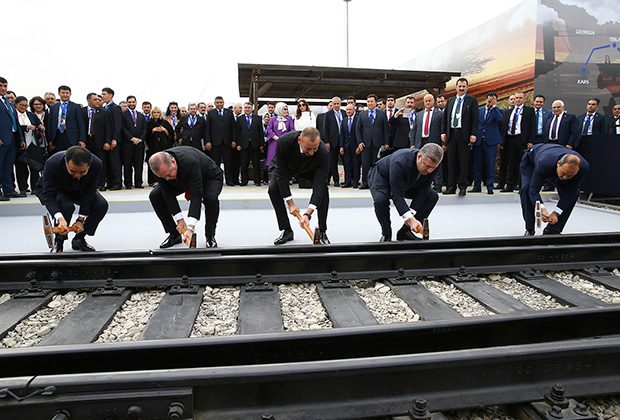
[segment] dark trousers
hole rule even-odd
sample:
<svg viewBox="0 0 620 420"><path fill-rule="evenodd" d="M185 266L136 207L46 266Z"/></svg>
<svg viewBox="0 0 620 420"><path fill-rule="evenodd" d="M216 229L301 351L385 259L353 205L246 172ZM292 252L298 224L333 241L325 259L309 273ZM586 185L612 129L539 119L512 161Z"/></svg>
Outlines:
<svg viewBox="0 0 620 420"><path fill-rule="evenodd" d="M121 147L117 144L115 148L103 152L107 154L107 187L118 186L122 186L122 169L120 151Z"/></svg>
<svg viewBox="0 0 620 420"><path fill-rule="evenodd" d="M362 184L368 184L368 176L371 166L375 163L377 159L377 155L379 148L371 145L363 148L361 153L362 175Z"/></svg>
<svg viewBox="0 0 620 420"><path fill-rule="evenodd" d="M132 177L134 181L133 185L138 186L142 186L143 182L143 173L145 150L143 143L140 143L143 145L131 145L127 147L123 147L122 151L124 172L124 182L126 187L132 187Z"/></svg>
<svg viewBox="0 0 620 420"><path fill-rule="evenodd" d="M54 149L54 153L66 150L73 145L69 140L69 139L66 132L62 133L59 131L57 131L55 138L53 142L55 148Z"/></svg>
<svg viewBox="0 0 620 420"><path fill-rule="evenodd" d="M224 171L226 184L229 185L239 183L238 178L238 173L235 178L234 167L234 154L235 150L232 149L231 145L227 145L222 142L221 149L221 154L224 165Z"/></svg>
<svg viewBox="0 0 620 420"><path fill-rule="evenodd" d="M203 179L203 203L205 207L205 232L207 237L211 236L215 236L217 222L219 217L220 209L219 202L219 198L223 185L223 181L220 177L216 179ZM176 231L176 224L165 200L161 186L157 184L149 195L149 199L157 216L159 218L166 233L170 234Z"/></svg>
<svg viewBox="0 0 620 420"><path fill-rule="evenodd" d="M279 230L285 230L292 231L288 212L285 206L284 199L281 193L276 178L273 164L270 168L270 180L268 190L271 202L276 214ZM329 203L329 189L326 189L325 194L317 207L319 231L324 232L327 230L327 218Z"/></svg>
<svg viewBox="0 0 620 420"><path fill-rule="evenodd" d="M339 175L338 166L339 148L338 146L334 147L332 146L330 149L330 157L329 155L330 166L329 173L327 181L328 183L332 178L334 183L339 182L340 178Z"/></svg>
<svg viewBox="0 0 620 420"><path fill-rule="evenodd" d="M489 190L493 190L495 175L495 165L497 153L497 145L488 145L486 139L482 139L481 144L473 147L474 163L474 187L481 187L483 172L486 173L486 185Z"/></svg>
<svg viewBox="0 0 620 420"><path fill-rule="evenodd" d="M375 214L381 226L382 235L391 238L392 233L390 215L390 206L391 194L389 186L389 181L382 178L376 170L371 170L369 177L370 190L372 195ZM437 193L429 187L427 192L423 200L417 201L411 201L409 207L416 210L415 218L422 223L424 219L428 218L438 201L439 197ZM405 191L405 198L412 199L417 192L412 188Z"/></svg>
<svg viewBox="0 0 620 420"><path fill-rule="evenodd" d="M344 148L343 162L344 164L344 180L345 184L350 184L355 185L359 183L360 175L361 159L361 155L354 153L357 146L355 143L355 145L351 145Z"/></svg>
<svg viewBox="0 0 620 420"><path fill-rule="evenodd" d="M98 187L104 187L107 175L108 157L108 153L101 148L97 146L94 136L87 136L85 144L87 149L93 154L99 158L102 162L102 170L99 177L98 182Z"/></svg>
<svg viewBox="0 0 620 420"><path fill-rule="evenodd" d="M506 160L506 187L513 187L519 185L520 178L519 173L519 166L521 162L526 145L523 143L521 135L507 135L504 145Z"/></svg>
<svg viewBox="0 0 620 420"><path fill-rule="evenodd" d="M17 147L19 147L20 141L19 133L15 132L11 141L6 140L0 148L0 186L2 190L2 194L9 194L15 192L12 175L13 173L13 166L15 162Z"/></svg>
<svg viewBox="0 0 620 420"><path fill-rule="evenodd" d="M240 155L241 184L244 185L248 183L249 179L249 165L250 161L252 162L254 183L258 183L261 181L260 164L260 148L254 148L250 145L245 149L241 150Z"/></svg>
<svg viewBox="0 0 620 420"><path fill-rule="evenodd" d="M76 234L75 238L84 238L85 235L94 236L96 229L107 213L108 209L108 203L102 195L97 191L92 202L90 214L86 218L84 224L84 231L79 234ZM56 199L59 205L62 214L70 227L71 225L71 218L75 210L75 204L79 203L81 197L73 197L60 191L58 191ZM68 237L57 234L55 239L58 241L64 241Z"/></svg>
<svg viewBox="0 0 620 420"><path fill-rule="evenodd" d="M534 166L533 163L529 157L530 153L526 153L520 166L521 178L520 200L526 229L531 230L535 229L535 207L536 203L531 201L529 194L530 181L534 170ZM565 226L576 203L576 200L563 210L562 214L558 216L558 221L555 225L547 224L546 229L547 229L560 233Z"/></svg>
<svg viewBox="0 0 620 420"><path fill-rule="evenodd" d="M463 135L462 129L453 129L452 128L448 145L448 163L449 167L448 172L449 176L448 183L448 188L454 188L458 185L459 189L465 189L469 183L468 178L470 157L471 151L469 139L464 138Z"/></svg>
<svg viewBox="0 0 620 420"><path fill-rule="evenodd" d="M239 184L239 179L241 164L241 151L240 151L235 148L236 149L232 149L232 174L231 178L234 184L240 185Z"/></svg>

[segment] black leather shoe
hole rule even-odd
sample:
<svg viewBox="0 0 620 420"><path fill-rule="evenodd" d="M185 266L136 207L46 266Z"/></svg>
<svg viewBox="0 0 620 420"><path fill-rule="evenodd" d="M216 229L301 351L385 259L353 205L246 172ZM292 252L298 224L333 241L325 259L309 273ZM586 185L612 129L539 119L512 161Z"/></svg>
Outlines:
<svg viewBox="0 0 620 420"><path fill-rule="evenodd" d="M229 186L233 186L236 185L232 182L229 181L225 183L227 184L225 185Z"/></svg>
<svg viewBox="0 0 620 420"><path fill-rule="evenodd" d="M489 188L487 190L487 194L489 195L493 195L494 193L493 189Z"/></svg>
<svg viewBox="0 0 620 420"><path fill-rule="evenodd" d="M143 189L145 187L142 185L137 185L133 188L139 189Z"/></svg>
<svg viewBox="0 0 620 420"><path fill-rule="evenodd" d="M442 187L436 187L434 188L435 192L440 193L442 193Z"/></svg>
<svg viewBox="0 0 620 420"><path fill-rule="evenodd" d="M241 182L240 186L247 186L248 184L248 182Z"/></svg>
<svg viewBox="0 0 620 420"><path fill-rule="evenodd" d="M217 243L214 236L207 236L206 239L206 244L207 248L215 248L217 247Z"/></svg>
<svg viewBox="0 0 620 420"><path fill-rule="evenodd" d="M4 195L0 195L0 201L10 201L10 198Z"/></svg>
<svg viewBox="0 0 620 420"><path fill-rule="evenodd" d="M293 240L294 238L293 232L289 230L284 230L279 237L275 240L274 241L274 245L281 245Z"/></svg>
<svg viewBox="0 0 620 420"><path fill-rule="evenodd" d="M360 189L369 189L369 185L367 183L363 183L359 188Z"/></svg>
<svg viewBox="0 0 620 420"><path fill-rule="evenodd" d="M341 186L341 188L350 188L351 186L351 184L349 183L343 183Z"/></svg>
<svg viewBox="0 0 620 420"><path fill-rule="evenodd" d="M99 186L98 189L100 192L103 192L107 190L108 189L104 186Z"/></svg>
<svg viewBox="0 0 620 420"><path fill-rule="evenodd" d="M413 234L414 233L410 230L409 226L404 226L404 227L400 229L397 233L396 238L398 241L415 240L419 240L420 238Z"/></svg>
<svg viewBox="0 0 620 420"><path fill-rule="evenodd" d="M456 188L448 188L442 193L445 195L452 195L456 193Z"/></svg>
<svg viewBox="0 0 620 420"><path fill-rule="evenodd" d="M74 238L72 241L72 249L81 251L92 252L96 251L95 248L89 245L84 238Z"/></svg>
<svg viewBox="0 0 620 420"><path fill-rule="evenodd" d="M459 189L459 191L458 195L461 196L466 196L467 191L466 190L465 188L461 188L463 189Z"/></svg>
<svg viewBox="0 0 620 420"><path fill-rule="evenodd" d="M546 228L543 231L543 235L557 235L561 234L561 232L550 230L552 229Z"/></svg>
<svg viewBox="0 0 620 420"><path fill-rule="evenodd" d="M548 192L549 191L554 191L555 189L555 187L551 186L544 186L542 189L542 191Z"/></svg>
<svg viewBox="0 0 620 420"><path fill-rule="evenodd" d="M500 192L505 193L509 193L514 192L514 191L513 187L509 186L506 187L500 190Z"/></svg>
<svg viewBox="0 0 620 420"><path fill-rule="evenodd" d="M26 195L25 193L17 192L13 192L11 193L5 194L6 197L11 198L21 198L26 197Z"/></svg>
<svg viewBox="0 0 620 420"><path fill-rule="evenodd" d="M388 236L382 235L380 238L379 242L390 242L391 240L391 236Z"/></svg>
<svg viewBox="0 0 620 420"><path fill-rule="evenodd" d="M526 229L525 234L524 232L524 236L535 236L535 230L531 229Z"/></svg>
<svg viewBox="0 0 620 420"><path fill-rule="evenodd" d="M175 232L169 234L169 236L160 244L160 248L168 248L173 246L182 242L182 236L175 231Z"/></svg>
<svg viewBox="0 0 620 420"><path fill-rule="evenodd" d="M323 231L319 233L319 243L322 244L330 244L330 242L327 236L326 231Z"/></svg>
<svg viewBox="0 0 620 420"><path fill-rule="evenodd" d="M340 182L339 181L335 181L333 185L336 187L339 187L340 186Z"/></svg>
<svg viewBox="0 0 620 420"><path fill-rule="evenodd" d="M471 193L480 193L482 192L481 187L475 187L473 188L467 192Z"/></svg>
<svg viewBox="0 0 620 420"><path fill-rule="evenodd" d="M64 240L56 240L54 244L54 245L50 251L50 252L55 253L59 253L63 252L64 246Z"/></svg>
<svg viewBox="0 0 620 420"><path fill-rule="evenodd" d="M255 184L253 185L257 186L261 186L263 184L259 181L257 181L253 183Z"/></svg>
<svg viewBox="0 0 620 420"><path fill-rule="evenodd" d="M359 188L359 183L353 183L352 186L352 188Z"/></svg>
<svg viewBox="0 0 620 420"><path fill-rule="evenodd" d="M114 191L120 190L122 189L121 185L114 185L110 187L109 190Z"/></svg>

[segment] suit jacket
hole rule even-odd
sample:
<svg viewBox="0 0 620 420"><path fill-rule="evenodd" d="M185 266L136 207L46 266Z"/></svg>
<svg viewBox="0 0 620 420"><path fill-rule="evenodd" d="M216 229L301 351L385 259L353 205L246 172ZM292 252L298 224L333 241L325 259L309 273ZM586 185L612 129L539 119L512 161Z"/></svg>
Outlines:
<svg viewBox="0 0 620 420"><path fill-rule="evenodd" d="M392 199L394 205L401 216L408 212L410 208L405 201L405 196L412 197L412 208L417 209L415 204L422 204L426 196L430 191L430 186L435 176L433 172L426 175L421 175L417 169L416 160L419 149L413 149L410 148L397 151L378 160L372 171L377 171L381 181L371 184L371 188L388 188L388 194Z"/></svg>
<svg viewBox="0 0 620 420"><path fill-rule="evenodd" d="M522 106L520 117L521 141L524 150L527 146L527 143L534 143L537 131L536 126L536 116L534 112L534 108L526 106ZM510 118L515 110L514 108L504 111L502 126L502 137L504 142L506 141L506 137L510 132Z"/></svg>
<svg viewBox="0 0 620 420"><path fill-rule="evenodd" d="M195 121L192 128L190 124L190 113L181 117L176 127L176 138L185 146L191 146L201 151L204 150L203 140L205 137L206 126L205 128L205 120L196 114L195 117Z"/></svg>
<svg viewBox="0 0 620 420"><path fill-rule="evenodd" d="M103 167L101 160L96 156L92 154L92 161L89 169L87 173L78 180L68 173L64 159L65 155L65 150L54 154L47 160L42 175L33 191L52 216L62 211L57 200L58 192L62 192L80 206L80 214L87 216L90 214L92 203L97 193L98 179Z"/></svg>
<svg viewBox="0 0 620 420"><path fill-rule="evenodd" d="M35 126L34 134L35 140L37 145L40 146L41 137L38 130L38 127L41 123L37 115L30 111L26 111L26 114L29 120L29 124ZM28 125L20 125L21 132L25 140L25 135L28 131Z"/></svg>
<svg viewBox="0 0 620 420"><path fill-rule="evenodd" d="M533 167L533 171L530 180L528 195L532 203L538 201L543 202L540 193L541 187L548 181L555 185L560 198L557 205L558 208L565 210L575 203L579 197L581 184L589 168L589 163L578 153L558 144L538 144L526 151L523 158L524 164L527 163ZM556 167L560 158L567 154L571 154L579 156L582 161L580 170L575 176L567 180L562 180L558 178Z"/></svg>
<svg viewBox="0 0 620 420"><path fill-rule="evenodd" d="M289 197L292 195L290 190L289 181L291 177L295 177L307 179L313 181L312 194L310 199L310 203L318 207L327 191L326 181L329 171L329 151L323 142L319 142L319 149L311 156L307 156L302 153L298 141L301 131L295 131L284 134L280 137L277 142L275 155L270 164L275 166L275 177L282 197Z"/></svg>
<svg viewBox="0 0 620 420"><path fill-rule="evenodd" d="M341 125L339 147L345 149L345 151L350 151L354 152L358 145L356 135L356 126L359 119L358 115L354 114L352 118L351 130L349 132L348 123L348 116L345 116Z"/></svg>
<svg viewBox="0 0 620 420"><path fill-rule="evenodd" d="M247 149L250 145L254 149L258 149L264 145L264 132L262 120L260 116L256 114L252 114L250 125L249 129L247 125L246 115L242 114L236 121L235 140L238 145L243 150Z"/></svg>
<svg viewBox="0 0 620 420"><path fill-rule="evenodd" d="M413 129L411 146L415 146L416 148L420 148L427 143L431 142L440 145L442 144L441 139L441 128L443 112L437 108L433 108L429 125L429 134L428 138L422 138L424 130L423 124L424 120L425 109L416 113L416 116Z"/></svg>
<svg viewBox="0 0 620 420"><path fill-rule="evenodd" d="M16 121L17 121L18 127L17 131L19 136L20 136L21 142L24 142L24 136L23 132L19 128L19 123L17 115L17 111L15 107L11 102L7 100L8 103L11 108L11 111L7 108L3 100L0 98L0 140L6 145L12 144L13 134L13 120L10 112L12 112ZM21 145L13 145L18 147Z"/></svg>
<svg viewBox="0 0 620 420"><path fill-rule="evenodd" d="M389 143L388 121L385 112L375 108L376 111L374 123L371 125L369 110L365 110L358 115L359 119L356 128L356 135L358 144L364 143L365 147L373 146L378 148Z"/></svg>
<svg viewBox="0 0 620 420"><path fill-rule="evenodd" d="M606 117L599 113L595 113L594 117L591 123L592 125L592 135L601 135L606 134L608 129L607 124ZM583 133L583 130L586 118L586 113L577 116L577 121L579 125L579 130L580 134Z"/></svg>
<svg viewBox="0 0 620 420"><path fill-rule="evenodd" d="M608 134L617 134L617 127L620 127L620 117L615 117L613 116L608 119Z"/></svg>
<svg viewBox="0 0 620 420"><path fill-rule="evenodd" d="M116 140L118 146L122 140L122 125L123 127L122 118L122 111L121 107L113 102L111 102L105 109L109 114L110 127L112 140Z"/></svg>
<svg viewBox="0 0 620 420"><path fill-rule="evenodd" d="M214 146L218 146L222 144L230 146L233 140L234 134L234 123L235 121L232 110L223 107L223 115L219 114L218 110L215 108L207 112L207 118L206 122L204 140L205 138L205 144L210 143Z"/></svg>
<svg viewBox="0 0 620 420"><path fill-rule="evenodd" d="M573 149L577 146L580 137L579 124L575 115L564 112L564 114L556 130L558 130L557 136L558 138L558 144L565 146L570 145ZM549 119L543 128L543 136L545 139L545 143L549 142L551 128L556 115Z"/></svg>
<svg viewBox="0 0 620 420"><path fill-rule="evenodd" d="M462 102L461 117L461 127L464 141L469 142L469 137L472 135L477 135L479 122L478 102L473 96L465 95ZM442 118L442 134L446 134L447 138L446 142L450 142L451 133L453 129L451 129L452 110L457 104L455 96L448 99Z"/></svg>
<svg viewBox="0 0 620 420"><path fill-rule="evenodd" d="M397 117L393 116L389 119L390 131L390 147L403 148L410 147L410 134L411 130L409 119L401 115ZM415 119L414 121L414 127L415 125Z"/></svg>
<svg viewBox="0 0 620 420"><path fill-rule="evenodd" d="M171 214L178 214L181 210L176 197L188 191L190 199L188 217L198 220L200 219L201 208L204 195L204 180L213 179L223 180L223 171L218 165L203 152L193 147L176 147L166 151L175 159L178 167L176 180L166 180L162 178L158 178L159 185L161 186L163 195Z"/></svg>
<svg viewBox="0 0 620 420"><path fill-rule="evenodd" d="M482 137L486 138L486 143L489 145L503 144L502 135L500 131L500 125L504 119L504 115L501 109L496 106L493 106L486 116L486 105L479 108L479 126L477 138L473 146L479 146L482 142Z"/></svg>
<svg viewBox="0 0 620 420"><path fill-rule="evenodd" d="M340 130L336 116L335 112L336 111L332 110L325 113L324 122L324 143L329 144L332 150L338 149L339 145L340 135ZM346 117L346 112L342 109L338 112L340 112L341 118L341 123Z"/></svg>
<svg viewBox="0 0 620 420"><path fill-rule="evenodd" d="M100 150L102 150L105 143L110 143L112 139L112 136L109 118L111 118L109 114L101 108L94 108L94 111L92 115L92 131L96 146ZM88 120L88 107L83 107L82 112L88 137L88 129L89 125Z"/></svg>
<svg viewBox="0 0 620 420"><path fill-rule="evenodd" d="M130 110L128 109L122 113L122 147L130 147L135 145L130 141L134 137L144 140L145 122L144 114L136 110L136 122L135 126ZM139 147L144 147L145 143L142 141L135 146Z"/></svg>
<svg viewBox="0 0 620 420"><path fill-rule="evenodd" d="M85 142L86 136L86 129L81 111L81 106L68 100L68 104L66 112L66 133L69 141L73 145L77 145L80 141ZM62 103L58 102L51 106L46 131L49 135L48 140L53 143L58 130L60 104Z"/></svg>
<svg viewBox="0 0 620 420"><path fill-rule="evenodd" d="M325 134L325 124L324 124L326 113L322 113L317 115L316 120L316 128L319 130L321 139L324 143L326 141ZM330 112L332 111L327 111Z"/></svg>

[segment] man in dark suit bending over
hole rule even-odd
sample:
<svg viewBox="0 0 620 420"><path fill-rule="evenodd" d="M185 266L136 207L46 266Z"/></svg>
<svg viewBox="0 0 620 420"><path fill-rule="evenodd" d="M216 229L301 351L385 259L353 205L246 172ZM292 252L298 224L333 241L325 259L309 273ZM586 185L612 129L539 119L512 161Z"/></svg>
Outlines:
<svg viewBox="0 0 620 420"><path fill-rule="evenodd" d="M182 242L182 230L187 238L195 232L195 226L200 217L201 203L204 203L206 223L205 227L207 247L217 247L215 232L220 210L219 203L219 195L223 186L223 172L218 165L203 152L193 147L178 147L169 150L156 153L149 159L150 168L159 179L158 185L151 191L149 198L153 207L165 230L169 235L159 248L167 248ZM187 223L184 218L176 197L183 193L190 202Z"/></svg>
<svg viewBox="0 0 620 420"><path fill-rule="evenodd" d="M281 136L278 141L275 155L270 166L270 181L268 191L270 199L276 213L279 229L283 232L274 242L275 246L291 241L294 237L284 204L286 201L290 215L300 210L294 202L288 181L293 177L310 180L313 186L309 205L300 222L308 224L313 212L318 209L319 235L319 241L323 244L330 244L329 240L326 234L326 224L329 201L328 189L325 181L329 172L329 160L330 152L320 138L319 131L312 127L308 127L301 131L294 131Z"/></svg>
<svg viewBox="0 0 620 420"><path fill-rule="evenodd" d="M69 224L76 204L80 206L77 220L71 225L77 227L76 235L72 241L72 249L83 251L94 251L96 250L85 241L85 235L94 235L98 225L107 213L108 203L97 190L99 176L102 170L102 162L87 149L80 146L71 146L66 151L58 152L47 160L42 176L35 187L34 192L41 202L56 221L58 227L63 228L63 232L56 235L56 240L52 252L62 252L64 242L67 238Z"/></svg>
<svg viewBox="0 0 620 420"><path fill-rule="evenodd" d="M558 144L537 144L524 153L521 166L522 187L520 193L521 205L526 227L525 237L535 235L535 207L536 201L540 201L543 221L548 222L542 234L557 234L561 233L580 194L580 186L589 168L588 162L578 153ZM557 188L559 199L555 209L551 213L544 207L542 198L539 191L547 180Z"/></svg>
<svg viewBox="0 0 620 420"><path fill-rule="evenodd" d="M418 150L413 148L400 150L379 160L370 172L369 177L370 190L373 198L375 213L383 231L379 242L391 241L390 198L405 223L397 234L397 240L415 240L419 238L412 233L421 227L421 222L430 215L438 200L438 193L430 188L434 177L433 171L440 165L443 155L442 147L434 143L428 143ZM412 198L409 205L405 203L405 198Z"/></svg>

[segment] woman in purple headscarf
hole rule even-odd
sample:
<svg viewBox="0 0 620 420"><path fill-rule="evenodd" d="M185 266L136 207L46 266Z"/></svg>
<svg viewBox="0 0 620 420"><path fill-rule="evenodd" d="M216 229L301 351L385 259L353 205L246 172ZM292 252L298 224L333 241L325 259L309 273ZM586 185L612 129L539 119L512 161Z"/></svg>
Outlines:
<svg viewBox="0 0 620 420"><path fill-rule="evenodd" d="M275 109L275 115L271 118L267 128L267 134L268 145L266 157L266 165L269 166L271 161L275 154L277 142L280 136L295 130L293 119L288 114L288 109L286 103L282 102L277 102Z"/></svg>

